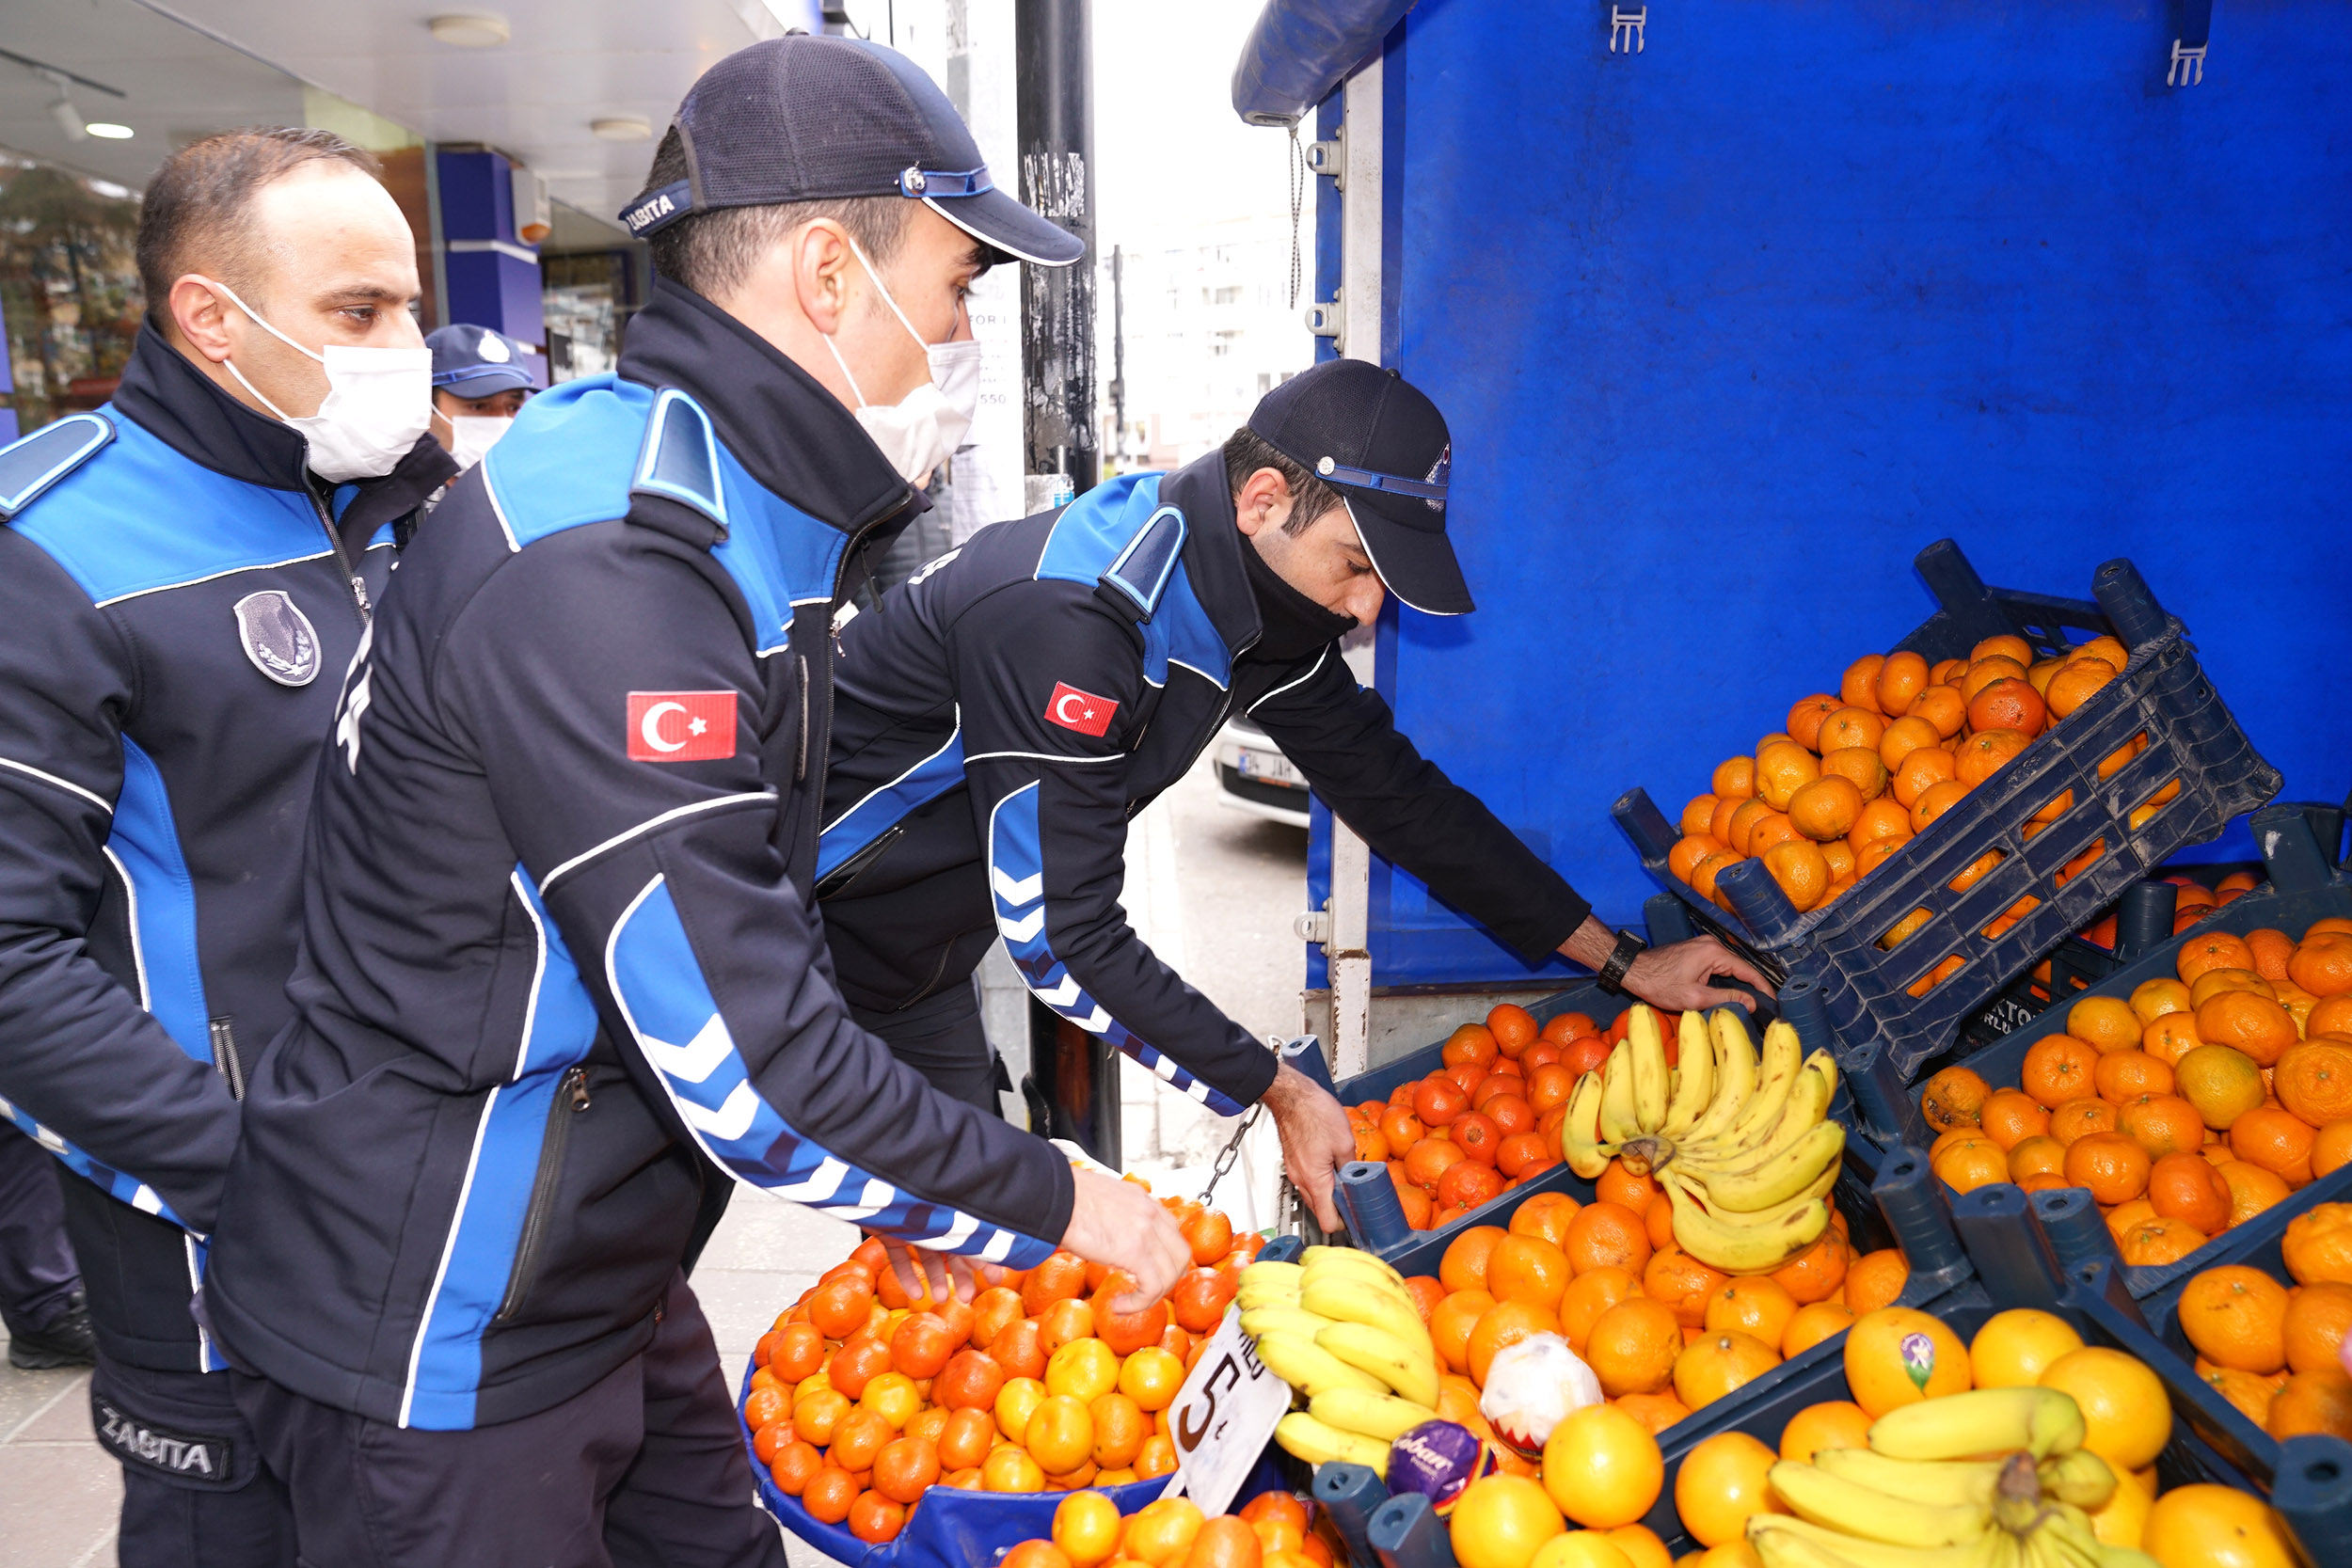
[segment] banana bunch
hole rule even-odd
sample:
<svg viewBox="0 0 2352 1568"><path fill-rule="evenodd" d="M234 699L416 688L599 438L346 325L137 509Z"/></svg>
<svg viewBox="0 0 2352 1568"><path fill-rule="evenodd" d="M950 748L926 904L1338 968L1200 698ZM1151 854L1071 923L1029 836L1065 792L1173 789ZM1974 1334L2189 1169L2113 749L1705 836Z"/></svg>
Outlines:
<svg viewBox="0 0 2352 1568"><path fill-rule="evenodd" d="M1675 1240L1704 1263L1735 1275L1770 1273L1818 1240L1830 1222L1828 1196L1839 1172L1845 1131L1826 1116L1837 1084L1836 1068L1826 1050L1805 1055L1793 1027L1777 1020L1767 1028L1760 1056L1738 1008L1681 1014L1677 1065L1668 1068L1659 1016L1645 1005L1634 1006L1626 1040L1600 1069L1583 1074L1571 1093L1561 1132L1563 1157L1580 1176L1595 1180L1614 1157L1633 1175L1653 1174L1672 1201Z"/></svg>
<svg viewBox="0 0 2352 1568"><path fill-rule="evenodd" d="M1242 1328L1252 1338L1260 1362L1307 1397L1308 1409L1286 1416L1277 1427L1276 1440L1285 1450L1311 1463L1341 1461L1366 1465L1385 1475L1390 1442L1434 1416L1439 1389L1437 1359L1426 1327L1396 1271L1366 1252L1328 1246L1307 1248L1301 1263L1254 1263L1243 1271L1236 1297Z"/></svg>
<svg viewBox="0 0 2352 1568"><path fill-rule="evenodd" d="M2088 1513L2105 1505L2120 1481L2106 1463L2082 1446L2087 1429L2073 1398L2050 1389L2020 1387L1977 1390L1900 1407L1873 1423L1867 1449L1820 1449L1810 1464L1778 1463L1768 1473L1772 1491L1790 1512L1751 1516L1746 1537L1766 1568L2151 1568L2153 1558L2098 1541Z"/></svg>

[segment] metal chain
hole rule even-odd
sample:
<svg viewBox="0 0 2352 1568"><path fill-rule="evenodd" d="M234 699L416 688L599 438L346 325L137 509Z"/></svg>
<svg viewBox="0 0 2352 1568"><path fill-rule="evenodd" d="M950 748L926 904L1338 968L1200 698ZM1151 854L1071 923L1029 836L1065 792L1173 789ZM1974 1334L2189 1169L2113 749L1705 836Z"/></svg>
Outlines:
<svg viewBox="0 0 2352 1568"><path fill-rule="evenodd" d="M1243 1140L1265 1110L1263 1099L1241 1121L1214 1164L1211 1175L1199 1202L1205 1206L1209 1204L1216 1189L1236 1158ZM1281 1035L1270 1034L1266 1037L1267 1046L1279 1053L1287 1040Z"/></svg>
<svg viewBox="0 0 2352 1568"><path fill-rule="evenodd" d="M1300 145L1297 123L1294 120L1289 129L1290 152L1289 168L1291 232L1290 277L1290 307L1295 309L1298 304L1303 277L1300 233L1304 196L1311 182L1304 151Z"/></svg>

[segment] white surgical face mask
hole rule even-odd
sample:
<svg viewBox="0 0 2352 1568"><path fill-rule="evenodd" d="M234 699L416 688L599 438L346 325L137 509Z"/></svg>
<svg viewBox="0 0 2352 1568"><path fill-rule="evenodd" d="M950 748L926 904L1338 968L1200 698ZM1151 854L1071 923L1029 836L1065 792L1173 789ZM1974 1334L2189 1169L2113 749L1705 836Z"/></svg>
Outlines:
<svg viewBox="0 0 2352 1568"><path fill-rule="evenodd" d="M308 467L321 477L336 483L388 474L427 431L431 411L431 352L428 348L401 349L330 345L320 355L287 337L224 285L206 278L207 285L224 294L259 325L295 351L325 365L328 392L315 415L294 418L284 413L245 377L231 359L225 362L230 372L274 417L304 436L309 445Z"/></svg>
<svg viewBox="0 0 2352 1568"><path fill-rule="evenodd" d="M916 332L853 241L850 247L901 325L924 347L930 378L894 405L869 405L831 335L826 335L827 344L858 401L854 417L903 479L912 484L924 484L932 471L953 453L973 422L978 401L982 346L972 338L930 345Z"/></svg>
<svg viewBox="0 0 2352 1568"><path fill-rule="evenodd" d="M462 470L479 463L488 451L513 425L513 418L491 416L443 415L453 431L450 451Z"/></svg>

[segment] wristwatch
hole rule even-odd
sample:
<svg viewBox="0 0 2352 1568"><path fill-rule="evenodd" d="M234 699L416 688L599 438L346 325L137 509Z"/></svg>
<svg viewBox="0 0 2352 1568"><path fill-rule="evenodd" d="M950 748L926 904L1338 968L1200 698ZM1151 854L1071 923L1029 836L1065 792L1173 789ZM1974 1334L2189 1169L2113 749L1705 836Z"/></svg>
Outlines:
<svg viewBox="0 0 2352 1568"><path fill-rule="evenodd" d="M1635 958L1646 949L1646 944L1629 931L1621 931L1609 957L1597 974L1597 983L1604 991L1613 995L1623 994L1623 980Z"/></svg>

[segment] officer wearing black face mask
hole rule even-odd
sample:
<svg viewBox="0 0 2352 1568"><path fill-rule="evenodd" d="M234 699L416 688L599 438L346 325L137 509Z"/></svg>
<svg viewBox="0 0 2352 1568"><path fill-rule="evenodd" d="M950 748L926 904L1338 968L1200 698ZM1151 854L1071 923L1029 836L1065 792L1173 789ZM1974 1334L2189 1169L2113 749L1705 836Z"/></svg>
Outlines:
<svg viewBox="0 0 2352 1568"><path fill-rule="evenodd" d="M1398 733L1387 705L1348 673L1337 640L1375 617L1386 591L1422 614L1463 615L1474 608L1445 533L1451 437L1435 404L1391 370L1344 359L1322 364L1269 393L1222 450L1171 473L1126 476L1093 489L1065 509L988 528L850 623L842 636L818 877L839 985L860 1021L946 1091L992 1108L996 1069L980 1029L970 973L1000 933L1028 986L1060 1015L1110 1040L1176 1089L1229 1116L1263 1099L1275 1115L1290 1174L1327 1227L1337 1227L1329 1188L1355 1147L1339 1104L1164 966L1127 927L1119 906L1127 820L1189 768L1231 713L1247 712L1281 748L1330 808L1378 850L1534 962L1556 950L1600 972L1604 981L1674 1010L1741 999L1711 977L1763 978L1708 937L1652 952L1608 930L1569 885Z"/></svg>

